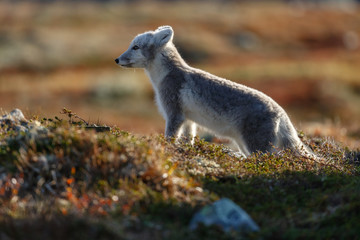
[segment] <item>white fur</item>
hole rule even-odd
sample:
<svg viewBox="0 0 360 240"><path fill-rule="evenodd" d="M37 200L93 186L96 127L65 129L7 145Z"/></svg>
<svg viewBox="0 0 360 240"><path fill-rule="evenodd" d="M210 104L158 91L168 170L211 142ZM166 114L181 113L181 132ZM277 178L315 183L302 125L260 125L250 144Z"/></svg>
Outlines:
<svg viewBox="0 0 360 240"><path fill-rule="evenodd" d="M163 67L159 61L159 56L156 56L153 65L145 70L145 72L149 78L152 84L153 88L155 92L155 101L158 107L159 111L164 118L166 118L166 111L165 111L161 101L159 98L160 94L158 93L159 85L166 75L168 74L169 70Z"/></svg>

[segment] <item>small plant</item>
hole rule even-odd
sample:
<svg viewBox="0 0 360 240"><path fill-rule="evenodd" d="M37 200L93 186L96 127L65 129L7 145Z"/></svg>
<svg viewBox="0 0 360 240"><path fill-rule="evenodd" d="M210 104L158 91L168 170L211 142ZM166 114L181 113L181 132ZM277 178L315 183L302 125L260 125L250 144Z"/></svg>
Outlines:
<svg viewBox="0 0 360 240"><path fill-rule="evenodd" d="M70 124L84 127L86 129L92 129L98 132L110 131L111 129L110 127L106 126L99 126L96 124L90 124L90 123L86 121L75 113L70 110L69 110L64 107L60 113L63 114L67 115L68 119L69 117L69 122ZM81 121L74 121L74 119L77 119Z"/></svg>
<svg viewBox="0 0 360 240"><path fill-rule="evenodd" d="M61 114L66 114L69 119L69 123L72 124L80 125L85 124L87 126L89 126L89 123L75 113L68 109L64 107L60 113ZM78 119L81 121L76 122L72 119Z"/></svg>

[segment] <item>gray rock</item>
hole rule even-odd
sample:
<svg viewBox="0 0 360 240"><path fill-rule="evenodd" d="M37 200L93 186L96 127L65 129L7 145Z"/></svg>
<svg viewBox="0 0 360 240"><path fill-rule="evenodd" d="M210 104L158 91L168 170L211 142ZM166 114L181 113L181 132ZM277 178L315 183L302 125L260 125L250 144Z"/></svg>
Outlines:
<svg viewBox="0 0 360 240"><path fill-rule="evenodd" d="M192 230L196 229L200 223L204 224L205 226L216 225L222 228L226 232L233 230L242 232L247 233L257 231L259 231L259 227L244 210L229 199L223 198L210 205L206 206L194 215L190 223L189 228Z"/></svg>
<svg viewBox="0 0 360 240"><path fill-rule="evenodd" d="M11 112L0 117L0 132L6 132L10 131L21 132L29 133L32 135L37 135L41 133L47 133L47 129L41 125L38 121L28 121L24 116L21 110L17 109L15 109L11 111Z"/></svg>

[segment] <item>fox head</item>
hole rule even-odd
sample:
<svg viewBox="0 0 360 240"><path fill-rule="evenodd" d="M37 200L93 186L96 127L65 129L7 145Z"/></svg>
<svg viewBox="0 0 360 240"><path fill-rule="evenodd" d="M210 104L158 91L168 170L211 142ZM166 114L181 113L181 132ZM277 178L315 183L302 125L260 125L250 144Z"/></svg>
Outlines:
<svg viewBox="0 0 360 240"><path fill-rule="evenodd" d="M139 68L145 68L155 59L156 53L161 52L161 49L169 43L171 43L174 35L173 30L170 26L162 26L157 29L158 30L146 32L138 35L134 38L129 47L122 55L115 59L116 64L120 65L124 67Z"/></svg>

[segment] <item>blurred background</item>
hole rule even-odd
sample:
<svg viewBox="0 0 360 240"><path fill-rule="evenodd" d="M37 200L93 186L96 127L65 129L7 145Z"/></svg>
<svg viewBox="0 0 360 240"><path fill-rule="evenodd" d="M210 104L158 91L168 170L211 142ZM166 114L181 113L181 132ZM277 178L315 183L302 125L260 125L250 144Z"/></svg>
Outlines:
<svg viewBox="0 0 360 240"><path fill-rule="evenodd" d="M34 116L47 117L61 116L60 112L65 106L86 120L119 127L125 130L142 134L164 132L164 123L154 103L154 94L149 81L141 69L120 69L113 60L126 50L133 37L142 32L155 29L161 25L171 25L175 32L174 42L185 60L191 65L228 79L253 87L269 95L285 108L297 128L310 135L329 136L345 143L352 147L359 147L360 124L360 3L354 0L262 1L229 1L213 0L191 1L153 1L149 0L127 1L8 1L0 2L0 107L3 113L19 107L28 117Z"/></svg>

